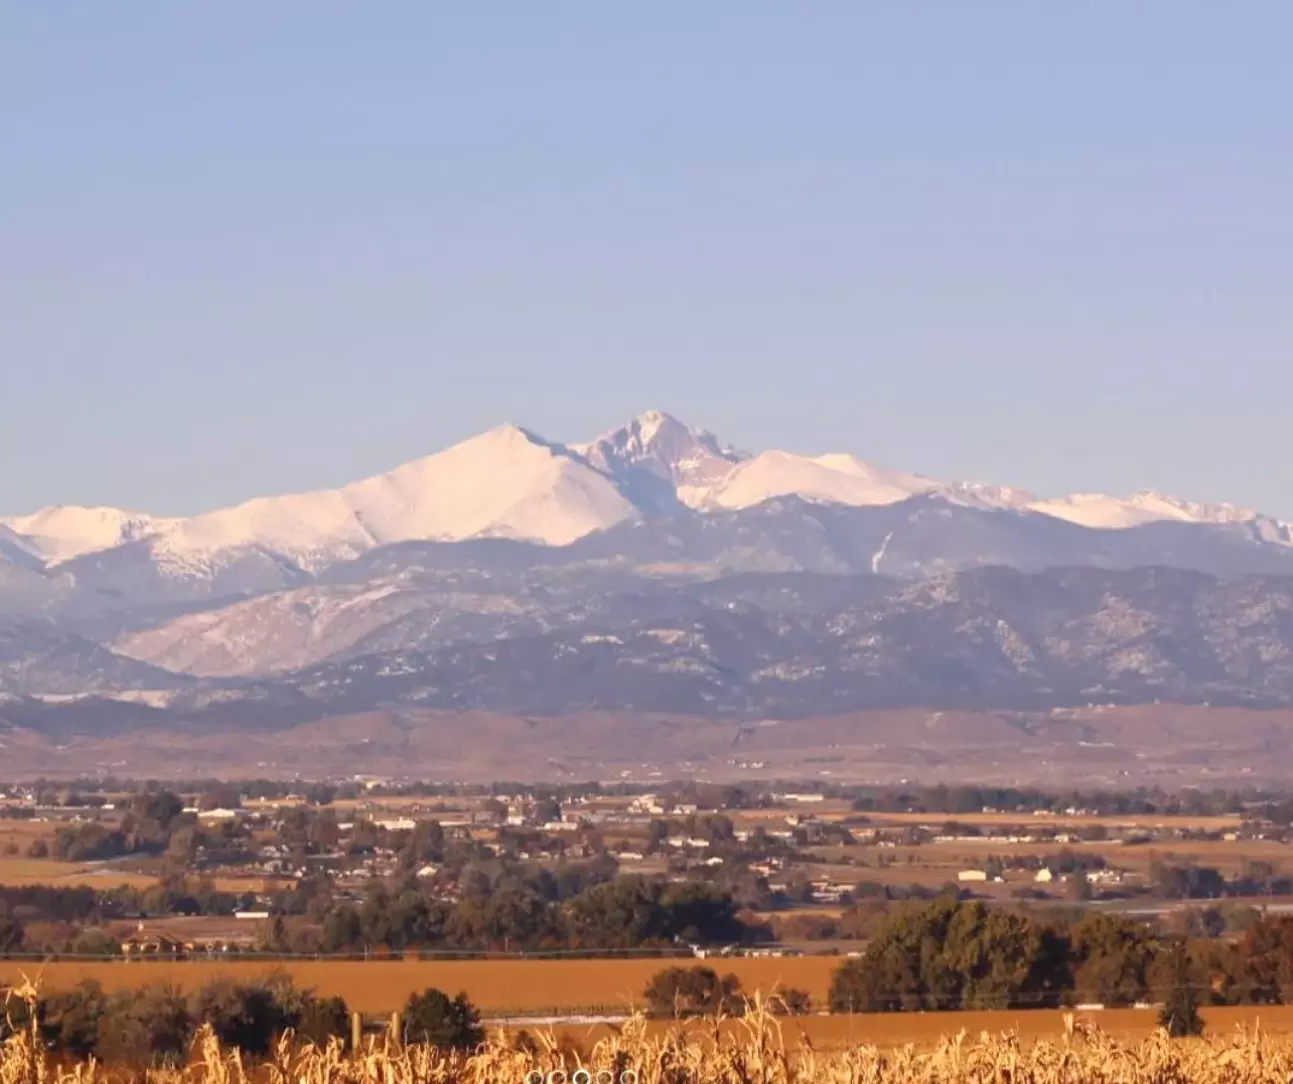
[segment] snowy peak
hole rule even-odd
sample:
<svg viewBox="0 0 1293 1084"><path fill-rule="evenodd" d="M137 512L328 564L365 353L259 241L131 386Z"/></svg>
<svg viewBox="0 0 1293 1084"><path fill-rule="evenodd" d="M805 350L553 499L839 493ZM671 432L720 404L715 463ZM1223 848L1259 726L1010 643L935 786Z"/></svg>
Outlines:
<svg viewBox="0 0 1293 1084"><path fill-rule="evenodd" d="M980 482L961 482L940 488L939 493L946 500L969 507L985 509L1006 509L1011 510L1028 509L1037 503L1038 497L1031 492L1014 487Z"/></svg>
<svg viewBox="0 0 1293 1084"><path fill-rule="evenodd" d="M681 504L689 504L683 492L706 489L720 482L748 456L720 443L712 433L688 426L669 414L653 410L644 413L623 426L601 436L589 444L572 448L595 469L612 478L625 496L644 512L659 513L679 510Z"/></svg>
<svg viewBox="0 0 1293 1084"><path fill-rule="evenodd" d="M1148 489L1124 498L1086 492L1049 500L1008 486L979 483L945 484L838 453L809 456L774 449L750 456L660 410L651 410L583 445L552 443L518 424L505 424L382 474L333 489L260 498L185 519L165 519L108 508L57 507L0 522L0 561L40 569L86 557L97 566L111 553L113 568L145 562L152 575L210 584L253 574L293 582L379 546L406 541L453 541L493 537L561 546L628 520L742 510L784 497L855 507L891 505L922 494L982 510L1049 516L1091 528L1116 530L1162 521L1224 526L1248 533L1255 542L1293 545L1293 528L1235 505L1186 502Z"/></svg>
<svg viewBox="0 0 1293 1084"><path fill-rule="evenodd" d="M1184 501L1149 489L1122 498L1096 493L1080 493L1061 498L1036 501L1030 506L1033 510L1088 527L1104 529L1122 529L1160 521L1221 524L1245 524L1263 521L1275 523L1255 512L1229 504L1212 504Z"/></svg>
<svg viewBox="0 0 1293 1084"><path fill-rule="evenodd" d="M44 561L55 564L89 553L97 552L144 538L167 526L171 522L144 514L103 507L53 506L30 515L0 520L0 525L23 537L30 551Z"/></svg>
<svg viewBox="0 0 1293 1084"><path fill-rule="evenodd" d="M502 537L560 545L637 515L637 509L610 480L565 446L549 443L517 425L504 425L446 450L341 490L344 500L378 543L416 539L457 540L478 537Z"/></svg>
<svg viewBox="0 0 1293 1084"><path fill-rule="evenodd" d="M339 489L255 500L178 523L157 541L163 557L179 564L189 560L199 570L218 560L221 551L258 548L284 555L307 571L357 555L379 545L412 540L456 541L476 537L501 537L559 545L620 522L636 512L609 481L562 446L549 444L520 426L503 425L442 451Z"/></svg>
<svg viewBox="0 0 1293 1084"><path fill-rule="evenodd" d="M780 451L762 453L738 465L719 483L702 492L691 492L683 499L694 508L736 510L750 507L778 497L798 496L808 501L843 504L857 507L891 504L937 488L937 483L921 477L878 467L846 454L829 454L813 458Z"/></svg>

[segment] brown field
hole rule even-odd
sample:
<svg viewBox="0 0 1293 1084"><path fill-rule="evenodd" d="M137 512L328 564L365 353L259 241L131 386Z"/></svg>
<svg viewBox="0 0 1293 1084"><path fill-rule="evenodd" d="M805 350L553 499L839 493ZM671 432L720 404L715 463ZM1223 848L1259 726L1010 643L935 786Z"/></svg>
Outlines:
<svg viewBox="0 0 1293 1084"><path fill-rule="evenodd" d="M434 985L453 993L463 989L487 1016L570 1014L598 1011L621 1013L640 1003L642 990L655 971L677 961L643 960L374 961L370 962L295 961L284 965L299 985L344 997L351 1008L374 1015L396 1011L410 993ZM1025 1040L1056 1038L1064 1033L1063 1011L872 1014L804 1017L788 1023L786 1033L797 1041L806 1034L817 1048L837 1048L864 1043L892 1046L928 1043L943 1035L1016 1032ZM38 975L41 987L51 992L91 977L110 989L169 981L188 990L218 975L244 979L263 977L276 965L246 960L223 963L191 962L56 962L43 965L0 961L0 983ZM735 972L748 992L792 986L806 989L818 1004L825 1004L830 977L839 958L812 956L710 961L718 970ZM1203 1010L1210 1033L1218 1034L1260 1021L1264 1030L1293 1033L1292 1006L1220 1007ZM1121 1038L1142 1039L1154 1031L1156 1015L1152 1010L1124 1009L1089 1014L1102 1030ZM560 1025L555 1030L582 1043L606 1037L610 1030L606 1025Z"/></svg>
<svg viewBox="0 0 1293 1084"><path fill-rule="evenodd" d="M0 851L11 843L16 845L24 856L28 847L36 840L50 841L54 838L58 824L52 821L22 820L6 818L0 821Z"/></svg>
<svg viewBox="0 0 1293 1084"><path fill-rule="evenodd" d="M279 964L257 961L57 961L44 964L0 960L0 984L20 981L23 973L34 980L39 973L42 989L62 990L84 979L96 979L108 989L167 982L189 989L218 976L247 979L264 976L276 966L284 966L300 986L313 987L322 995L342 995L353 1010L383 1014L399 1008L410 993L434 985L454 994L462 989L485 1013L495 1015L595 1011L622 1012L639 1002L648 980L663 967L700 961L651 959L599 960L295 961ZM770 991L779 986L805 989L817 1002L823 1002L838 958L809 956L705 961L722 973L735 973L746 991Z"/></svg>
<svg viewBox="0 0 1293 1084"><path fill-rule="evenodd" d="M861 813L871 825L941 825L950 821L971 826L1093 827L1152 829L1157 828L1182 828L1206 831L1225 831L1238 828L1242 822L1238 815L1194 816L1132 815L1118 816L1074 815L1037 816L1029 813L968 813L964 814L880 812Z"/></svg>
<svg viewBox="0 0 1293 1084"><path fill-rule="evenodd" d="M106 890L122 886L147 888L157 883L157 879L150 875L133 872L105 865L82 864L52 860L0 857L0 885L17 886L38 884L59 887L73 887L86 886Z"/></svg>
<svg viewBox="0 0 1293 1084"><path fill-rule="evenodd" d="M433 984L454 993L464 989L487 1016L573 1013L588 1011L626 1012L637 1002L647 981L667 960L513 961L367 962L300 961L285 965L299 984L344 997L352 1008L371 1014L385 1014L399 1008L409 993ZM812 1016L784 1022L786 1039L797 1046L806 1035L816 1049L839 1049L866 1043L889 1047L930 1044L943 1036L1015 1033L1024 1041L1060 1038L1064 1032L1064 1010L875 1014ZM274 965L248 961L221 963L112 962L29 964L0 961L0 983L38 975L41 988L53 992L90 977L110 988L166 982L190 989L218 975L244 979L264 976ZM830 972L839 961L828 956L720 961L715 966L736 973L747 990L769 991L778 985L804 987L820 1004L825 1001ZM1292 1006L1212 1007L1202 1011L1210 1034L1224 1034L1259 1023L1268 1033L1293 1033ZM1085 1014L1106 1033L1124 1040L1142 1040L1155 1030L1156 1014L1153 1010L1119 1009ZM586 1048L611 1034L611 1026L563 1024L552 1029ZM664 1032L673 1025L663 1020L647 1025L654 1034ZM730 1030L740 1026L735 1021L723 1025ZM713 1026L697 1023L700 1032Z"/></svg>

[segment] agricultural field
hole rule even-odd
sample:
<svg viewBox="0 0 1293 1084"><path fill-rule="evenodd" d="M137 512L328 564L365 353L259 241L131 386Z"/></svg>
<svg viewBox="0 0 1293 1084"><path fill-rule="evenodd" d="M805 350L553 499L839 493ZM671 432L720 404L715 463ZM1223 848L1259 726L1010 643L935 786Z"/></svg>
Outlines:
<svg viewBox="0 0 1293 1084"><path fill-rule="evenodd" d="M224 1046L210 1033L199 1036L185 1065L149 1070L151 1084L246 1084L267 1079L319 1084L411 1084L416 1081L520 1083L535 1079L576 1081L575 1068L587 1068L589 1080L687 1081L693 1084L804 1084L817 1081L884 1081L893 1084L979 1084L989 1081L1028 1081L1047 1084L1286 1084L1293 1076L1293 1042L1276 1027L1225 1032L1223 1020L1210 1038L1173 1040L1160 1031L1139 1038L1139 1031L1113 1030L1051 1012L1047 1028L1036 1033L997 1030L995 1018L975 1033L968 1027L956 1034L936 1017L927 1033L903 1043L892 1019L876 1030L879 1042L867 1038L871 1020L844 1020L834 1040L820 1027L810 1046L804 1043L795 1022L784 1023L763 1015L713 1028L703 1025L643 1024L637 1020L604 1036L540 1035L537 1043L522 1043L504 1034L470 1051L399 1042L371 1035L359 1051L284 1043L269 1051L266 1065ZM21 1032L0 1047L0 1081L61 1081L96 1084L143 1078L116 1065L95 1061L57 1063L34 1032Z"/></svg>
<svg viewBox="0 0 1293 1084"><path fill-rule="evenodd" d="M20 984L24 976L38 980L43 991L61 991L85 979L98 980L107 990L169 982L189 991L217 975L244 980L262 977L278 965L290 973L298 986L313 988L321 996L341 995L352 1009L367 1013L389 1013L399 1008L411 993L433 985L453 994L463 990L486 1016L577 1014L587 1012L624 1013L641 1002L643 990L652 976L663 968L688 961L651 959L380 961L324 961L294 960L278 964L255 961L55 961L43 964L0 960L0 985ZM747 993L793 987L807 991L817 1004L825 1002L832 972L840 960L834 957L788 957L705 961L722 973L734 973Z"/></svg>
<svg viewBox="0 0 1293 1084"><path fill-rule="evenodd" d="M0 856L0 886L48 885L54 887L89 887L105 891L122 886L146 889L157 883L157 877L120 868L106 863L78 863L47 859Z"/></svg>
<svg viewBox="0 0 1293 1084"><path fill-rule="evenodd" d="M781 1020L782 1036L787 1045L802 1046L806 1040L815 1051L843 1050L868 1045L890 1048L912 1044L925 1049L963 1031L970 1037L1012 1035L1027 1043L1059 1040L1065 1035L1067 1010L1038 1010L1030 1011L965 1011L961 1012L815 1015ZM1202 1009L1208 1034L1229 1035L1259 1026L1267 1034L1293 1034L1293 1006L1227 1007ZM1103 1033L1123 1041L1143 1041L1156 1031L1157 1015L1153 1010L1119 1009L1077 1014L1078 1018L1098 1026ZM585 1050L613 1035L614 1027L604 1024L560 1024L553 1027L554 1033ZM714 1031L713 1021L692 1021L685 1026L698 1042ZM645 1025L647 1034L658 1038L676 1029L672 1021L650 1021ZM724 1034L737 1037L743 1028L740 1020L727 1020L718 1025Z"/></svg>

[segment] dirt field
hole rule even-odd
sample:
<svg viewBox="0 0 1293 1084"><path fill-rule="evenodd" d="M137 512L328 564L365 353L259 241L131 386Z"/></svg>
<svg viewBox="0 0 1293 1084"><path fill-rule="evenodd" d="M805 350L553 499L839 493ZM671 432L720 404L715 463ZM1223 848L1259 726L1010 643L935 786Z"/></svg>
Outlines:
<svg viewBox="0 0 1293 1084"><path fill-rule="evenodd" d="M701 961L649 959L616 960L345 961L294 961L286 966L298 984L328 995L341 995L353 1009L373 1013L395 1011L412 992L434 985L452 994L462 990L488 1015L592 1011L623 1012L639 1001L649 979L664 967ZM187 989L197 986L217 975L246 979L264 975L276 965L254 961L207 962L189 961L175 962L117 961L26 963L0 960L0 982L11 982L25 973L33 979L39 974L43 989L63 989L89 977L109 988L169 982ZM817 1002L825 1001L831 974L840 959L829 957L788 957L709 961L720 973L735 972L746 991L770 991L777 986L805 989Z"/></svg>
<svg viewBox="0 0 1293 1084"><path fill-rule="evenodd" d="M134 873L105 865L81 864L54 860L0 857L0 884L13 886L38 884L59 887L89 886L97 889L106 890L125 885L147 889L156 883L156 878L146 874Z"/></svg>

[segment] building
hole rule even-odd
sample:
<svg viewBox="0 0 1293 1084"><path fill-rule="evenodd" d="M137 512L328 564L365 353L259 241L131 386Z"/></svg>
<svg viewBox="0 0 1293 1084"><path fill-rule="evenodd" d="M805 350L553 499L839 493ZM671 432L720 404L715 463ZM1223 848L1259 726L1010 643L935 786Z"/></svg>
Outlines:
<svg viewBox="0 0 1293 1084"><path fill-rule="evenodd" d="M989 879L985 870L963 870L958 873L957 881L964 882L985 882Z"/></svg>
<svg viewBox="0 0 1293 1084"><path fill-rule="evenodd" d="M385 830L393 832L398 831L413 831L416 827L416 823L413 819L407 818L396 818L392 819L381 819L373 821L376 826Z"/></svg>
<svg viewBox="0 0 1293 1084"><path fill-rule="evenodd" d="M1043 867L1035 875L1035 882L1040 883L1051 883L1054 879L1054 874L1049 868Z"/></svg>
<svg viewBox="0 0 1293 1084"><path fill-rule="evenodd" d="M131 937L122 942L120 946L123 957L128 958L178 956L183 955L185 950L183 943L177 939L163 935L146 933L141 926Z"/></svg>

